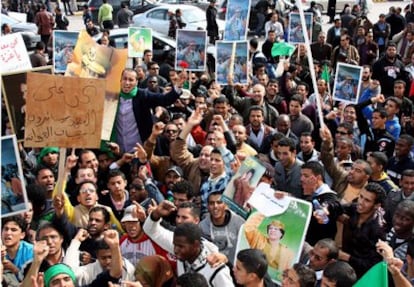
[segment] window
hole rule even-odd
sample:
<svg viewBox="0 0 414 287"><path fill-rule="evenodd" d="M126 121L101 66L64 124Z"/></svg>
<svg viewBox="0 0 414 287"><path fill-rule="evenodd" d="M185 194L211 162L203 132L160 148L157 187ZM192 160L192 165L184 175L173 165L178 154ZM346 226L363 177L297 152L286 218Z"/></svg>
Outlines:
<svg viewBox="0 0 414 287"><path fill-rule="evenodd" d="M158 9L154 11L153 11L149 13L148 13L147 17L152 19L161 20L166 20L166 10L162 9Z"/></svg>

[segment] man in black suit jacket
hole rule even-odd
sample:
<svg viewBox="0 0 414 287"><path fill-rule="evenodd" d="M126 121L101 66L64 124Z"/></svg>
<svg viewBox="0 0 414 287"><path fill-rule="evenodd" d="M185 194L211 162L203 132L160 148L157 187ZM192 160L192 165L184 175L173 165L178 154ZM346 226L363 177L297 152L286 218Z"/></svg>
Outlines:
<svg viewBox="0 0 414 287"><path fill-rule="evenodd" d="M118 108L114 129L116 136L116 141L123 152L133 152L136 142L143 143L149 136L151 132L153 120L151 110L158 106L167 106L173 104L180 96L182 87L186 77L186 73L181 73L181 77L177 81L173 89L168 93L164 94L151 92L137 87L137 72L132 69L125 69L122 74L121 83L121 89Z"/></svg>

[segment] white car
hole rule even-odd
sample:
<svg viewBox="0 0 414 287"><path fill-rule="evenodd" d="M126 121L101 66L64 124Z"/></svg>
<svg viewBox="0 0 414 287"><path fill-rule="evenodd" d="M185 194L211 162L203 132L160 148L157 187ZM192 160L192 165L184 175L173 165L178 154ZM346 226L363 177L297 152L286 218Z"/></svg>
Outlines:
<svg viewBox="0 0 414 287"><path fill-rule="evenodd" d="M176 5L166 4L164 5L155 7L143 13L135 15L133 18L133 26L140 27L147 27L159 32L165 35L168 35L169 25L169 19L168 12L169 10L174 11L177 9L181 9L183 22L186 23L186 27L183 29L190 30L205 30L207 26L206 17L206 12L199 8L194 6L188 5ZM217 21L219 28L219 33L222 34L224 30L225 25L224 21L217 19Z"/></svg>
<svg viewBox="0 0 414 287"><path fill-rule="evenodd" d="M355 4L354 2L356 1L338 0L337 0L335 8L337 13L343 11L345 4L350 4L351 8ZM313 0L314 1L315 1L316 5L321 12L322 14L326 14L328 9L328 2L330 1L326 0ZM312 0L305 0L301 2L303 3L303 5L307 8L309 7Z"/></svg>

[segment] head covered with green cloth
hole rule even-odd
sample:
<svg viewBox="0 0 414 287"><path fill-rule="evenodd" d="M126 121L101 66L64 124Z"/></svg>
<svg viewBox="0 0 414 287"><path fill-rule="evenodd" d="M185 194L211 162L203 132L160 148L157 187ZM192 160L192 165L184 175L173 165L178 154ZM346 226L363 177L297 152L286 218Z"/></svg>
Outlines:
<svg viewBox="0 0 414 287"><path fill-rule="evenodd" d="M62 281L66 283L67 284L63 284L67 287L72 287L76 286L76 277L73 271L68 265L61 263L54 265L47 269L45 273L44 274L44 287L62 286L62 284L58 284Z"/></svg>
<svg viewBox="0 0 414 287"><path fill-rule="evenodd" d="M43 158L47 155L51 153L58 154L59 152L59 148L55 147L46 147L41 150L37 159L37 163L40 164L46 164L43 160Z"/></svg>

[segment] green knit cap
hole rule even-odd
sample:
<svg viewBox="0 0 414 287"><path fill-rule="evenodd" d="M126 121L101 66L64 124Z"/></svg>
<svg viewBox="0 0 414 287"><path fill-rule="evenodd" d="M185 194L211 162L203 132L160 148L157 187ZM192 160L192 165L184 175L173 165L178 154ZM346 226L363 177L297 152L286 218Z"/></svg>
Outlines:
<svg viewBox="0 0 414 287"><path fill-rule="evenodd" d="M44 279L45 287L49 287L51 285L49 285L52 279L56 276L61 274L65 274L69 275L75 285L76 281L76 277L74 273L71 268L68 265L61 263L54 265L47 269L45 273L44 274Z"/></svg>
<svg viewBox="0 0 414 287"><path fill-rule="evenodd" d="M57 147L47 147L43 148L39 154L37 161L39 165L40 164L42 163L42 158L48 154L49 153L59 153L59 148Z"/></svg>

